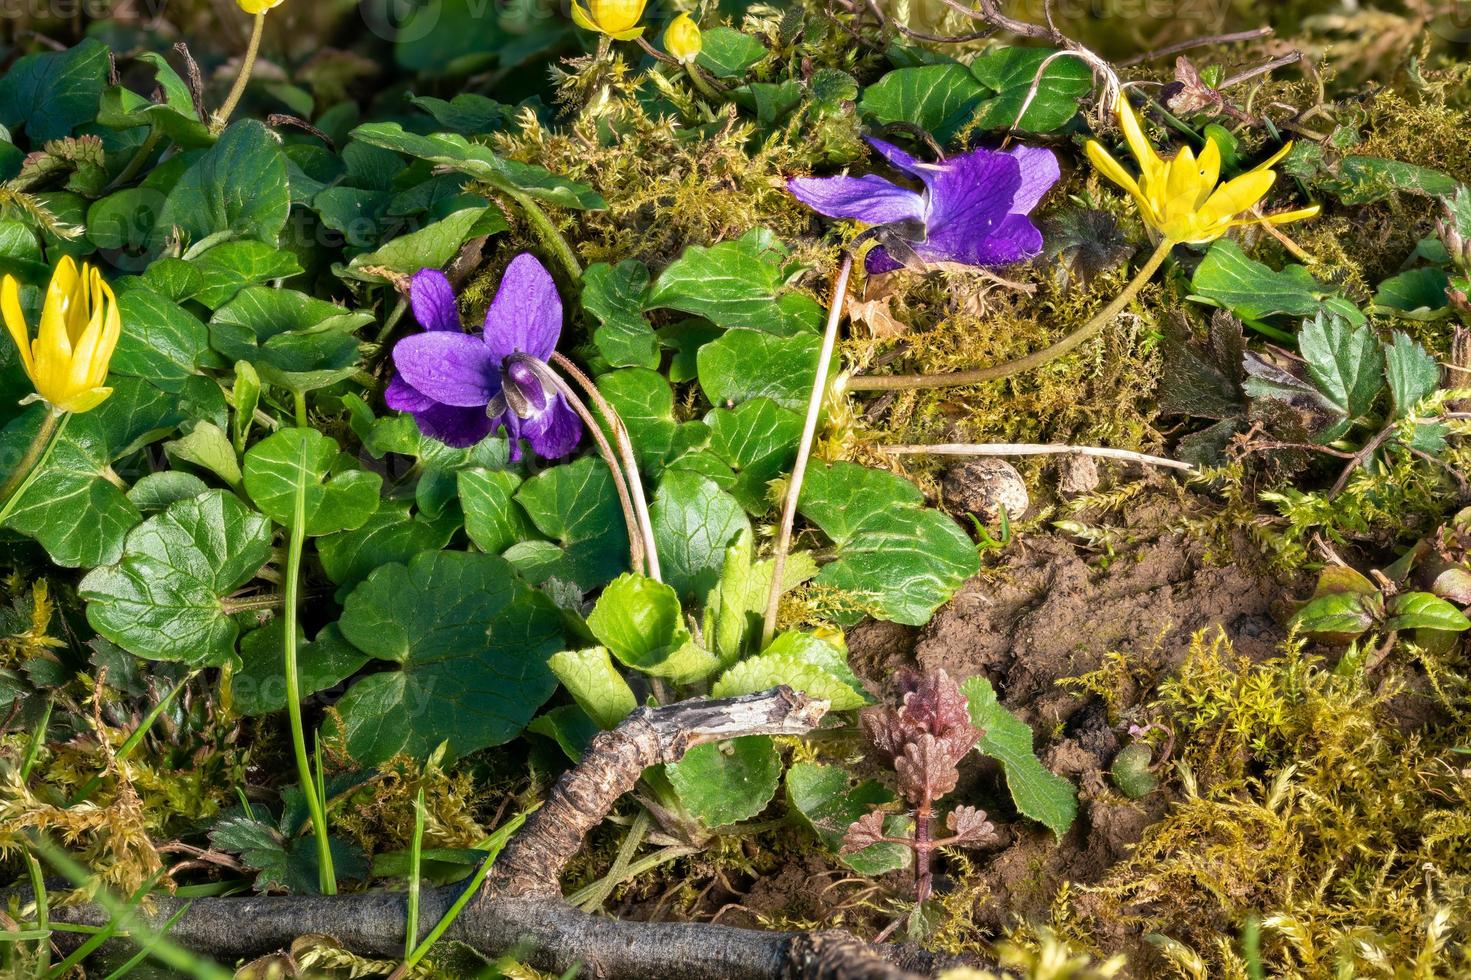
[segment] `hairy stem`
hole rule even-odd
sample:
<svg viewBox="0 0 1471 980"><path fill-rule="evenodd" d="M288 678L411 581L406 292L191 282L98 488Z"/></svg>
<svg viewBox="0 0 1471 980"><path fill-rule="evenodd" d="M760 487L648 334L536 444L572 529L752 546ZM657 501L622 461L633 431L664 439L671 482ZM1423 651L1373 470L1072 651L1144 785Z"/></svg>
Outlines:
<svg viewBox="0 0 1471 980"><path fill-rule="evenodd" d="M225 102L215 115L211 124L211 130L216 133L220 132L224 129L243 96L247 84L252 73L258 56L266 19L266 11L255 15L252 32L239 74Z"/></svg>
<svg viewBox="0 0 1471 980"><path fill-rule="evenodd" d="M778 538L773 555L772 577L763 622L761 647L769 645L775 632L786 560L790 547L800 494L827 388L827 376L834 349L853 261L851 252L845 255L833 283L828 317L797 455L787 489Z"/></svg>
<svg viewBox="0 0 1471 980"><path fill-rule="evenodd" d="M862 376L849 378L846 388L855 391L924 389L977 384L1002 379L1040 367L1068 353L1098 333L1129 304L1163 263L1175 243L1165 238L1128 285L1105 307L1079 328L1045 349L1003 364L936 375L902 375Z"/></svg>
<svg viewBox="0 0 1471 980"><path fill-rule="evenodd" d="M1004 456L1076 455L1120 460L1193 472L1196 468L1191 464L1171 459L1125 450L1100 447L1075 446L1064 444L1029 444L947 443L943 444L899 444L878 446L878 451L894 455Z"/></svg>

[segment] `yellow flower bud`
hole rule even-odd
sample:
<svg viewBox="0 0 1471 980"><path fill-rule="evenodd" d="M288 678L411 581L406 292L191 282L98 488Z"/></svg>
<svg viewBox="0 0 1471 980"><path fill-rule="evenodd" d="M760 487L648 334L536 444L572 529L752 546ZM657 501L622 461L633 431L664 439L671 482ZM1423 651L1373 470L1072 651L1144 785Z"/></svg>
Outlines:
<svg viewBox="0 0 1471 980"><path fill-rule="evenodd" d="M58 411L78 413L94 409L113 392L105 385L109 364L121 332L121 322L115 295L95 268L85 263L80 270L68 255L56 268L46 294L37 337L32 342L21 305L19 283L8 274L0 286L0 314L20 353L22 366L37 392L25 401L42 400Z"/></svg>
<svg viewBox="0 0 1471 980"><path fill-rule="evenodd" d="M668 53L683 64L690 64L694 62L702 50L702 34L698 25L687 13L681 13L671 22L664 35L664 45Z"/></svg>
<svg viewBox="0 0 1471 980"><path fill-rule="evenodd" d="M639 24L644 12L647 0L587 0L586 6L574 0L572 7L572 16L575 23L584 29L604 34L616 40L631 40L642 34L643 29Z"/></svg>
<svg viewBox="0 0 1471 980"><path fill-rule="evenodd" d="M245 12L252 15L262 14L282 4L285 0L236 0L239 7Z"/></svg>

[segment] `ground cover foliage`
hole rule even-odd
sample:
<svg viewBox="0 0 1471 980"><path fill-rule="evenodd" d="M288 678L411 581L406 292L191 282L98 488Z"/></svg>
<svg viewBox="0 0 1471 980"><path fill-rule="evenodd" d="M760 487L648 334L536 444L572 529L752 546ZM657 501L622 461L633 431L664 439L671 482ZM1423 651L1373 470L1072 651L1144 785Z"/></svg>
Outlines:
<svg viewBox="0 0 1471 980"><path fill-rule="evenodd" d="M49 905L110 900L117 924L150 896L331 895L469 882L594 740L642 706L749 695L784 683L831 706L817 732L706 743L645 775L561 874L569 904L626 918L849 932L970 958L957 976L1448 977L1471 973L1467 636L1471 623L1471 19L1462 3L1091 6L916 2L578 6L575 15L538 3L171 3L6 15L0 92L0 307L0 861L0 960L11 975L538 976L515 948L496 961L450 941L373 959L330 935L303 935L288 951L218 965L142 931L89 957L47 919ZM997 468L917 449L941 444L1108 448L1125 459L1046 453ZM983 221L943 183L974 160L1003 202Z"/></svg>

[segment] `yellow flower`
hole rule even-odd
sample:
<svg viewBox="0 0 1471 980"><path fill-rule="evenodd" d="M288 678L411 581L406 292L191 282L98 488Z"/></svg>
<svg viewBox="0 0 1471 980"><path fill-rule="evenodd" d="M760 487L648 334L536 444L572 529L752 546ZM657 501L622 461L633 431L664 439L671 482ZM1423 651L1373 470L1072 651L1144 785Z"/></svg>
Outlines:
<svg viewBox="0 0 1471 980"><path fill-rule="evenodd" d="M20 300L19 282L7 275L0 287L0 313L10 334L19 349L22 365L37 393L26 400L41 399L60 412L86 412L98 406L113 390L104 386L112 356L121 332L121 321L115 296L96 269L85 263L79 271L73 259L65 257L55 271L46 294L37 338L32 343Z"/></svg>
<svg viewBox="0 0 1471 980"><path fill-rule="evenodd" d="M586 6L574 0L571 11L574 22L584 29L607 35L616 40L631 40L642 34L643 28L639 25L647 0L587 0Z"/></svg>
<svg viewBox="0 0 1471 980"><path fill-rule="evenodd" d="M1128 145L1142 170L1137 182L1096 140L1087 142L1086 154L1098 170L1129 193L1137 203L1146 222L1173 243L1205 244L1218 238L1234 227L1264 221L1276 225L1314 216L1321 210L1316 206L1259 217L1249 213L1263 199L1275 181L1276 173L1269 169L1291 149L1291 142L1284 146L1267 161L1219 186L1221 155L1218 145L1209 138L1198 160L1188 146L1167 162L1159 157L1148 141L1126 97L1120 95L1116 110Z"/></svg>
<svg viewBox="0 0 1471 980"><path fill-rule="evenodd" d="M264 13L282 4L286 0L236 0L239 7L245 12L252 15Z"/></svg>
<svg viewBox="0 0 1471 980"><path fill-rule="evenodd" d="M683 64L689 64L694 62L702 50L702 34L698 25L687 13L681 13L671 22L664 35L664 45L668 53Z"/></svg>

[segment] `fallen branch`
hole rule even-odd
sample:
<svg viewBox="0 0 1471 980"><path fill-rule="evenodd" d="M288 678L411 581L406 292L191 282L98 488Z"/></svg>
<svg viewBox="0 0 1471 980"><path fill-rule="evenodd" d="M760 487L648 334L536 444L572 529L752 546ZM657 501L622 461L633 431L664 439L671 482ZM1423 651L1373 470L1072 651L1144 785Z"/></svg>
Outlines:
<svg viewBox="0 0 1471 980"><path fill-rule="evenodd" d="M916 980L956 961L909 946L869 944L837 931L810 933L760 931L705 923L631 922L589 915L561 900L559 875L589 832L650 765L676 763L693 745L752 734L801 735L813 729L827 712L827 703L781 687L761 693L719 700L698 699L633 712L617 729L597 735L584 759L561 777L544 804L505 846L483 888L444 934L490 958L514 949L534 968L561 973L580 965L583 976L617 980ZM159 895L150 901L146 920L156 929L178 914L167 934L174 943L227 962L287 948L301 934L331 935L350 951L379 958L395 958L403 953L407 913L404 893L372 892L332 896L266 896L181 900ZM424 891L420 898L420 921L436 922L460 893L457 885ZM98 926L108 922L108 912L98 904L53 908L52 921ZM57 934L59 943L76 942L83 937Z"/></svg>

